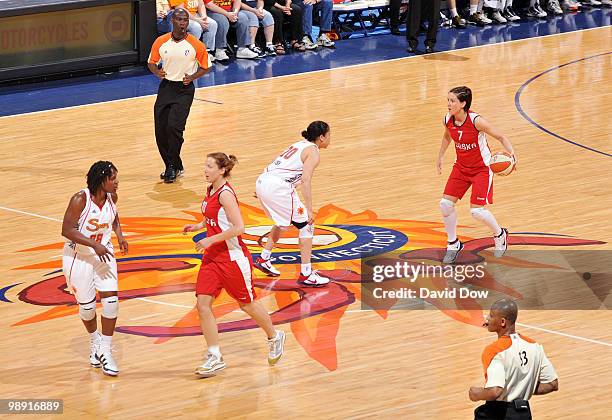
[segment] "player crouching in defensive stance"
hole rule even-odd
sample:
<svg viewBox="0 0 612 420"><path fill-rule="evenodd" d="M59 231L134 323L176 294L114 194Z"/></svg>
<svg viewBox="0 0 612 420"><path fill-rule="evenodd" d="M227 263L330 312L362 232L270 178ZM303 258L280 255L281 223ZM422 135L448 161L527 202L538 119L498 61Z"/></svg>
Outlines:
<svg viewBox="0 0 612 420"><path fill-rule="evenodd" d="M455 204L471 186L471 214L473 218L487 225L494 235L495 256L502 257L508 247L508 230L500 227L492 213L484 206L493 203L493 174L488 165L492 154L487 144L486 133L498 140L517 162L511 142L478 114L470 110L472 99L472 90L464 85L450 90L447 97L447 113L444 121L445 129L437 161L437 172L441 175L443 157L450 143L454 141L456 153L456 160L446 185L440 205L448 238L447 251L443 263L454 263L463 246L456 236L457 218Z"/></svg>
<svg viewBox="0 0 612 420"><path fill-rule="evenodd" d="M201 223L184 226L183 233L196 232L206 227L206 237L196 242L196 250L204 253L196 284L197 305L201 327L208 348L207 355L202 365L196 368L195 374L202 377L210 377L226 367L219 348L218 329L212 307L213 302L223 288L239 305L267 334L269 347L268 364L275 365L284 353L285 332L274 329L270 316L261 303L255 300L256 296L252 284L252 261L251 256L240 235L244 232L244 226L235 192L227 180L237 160L235 156L222 153L212 153L207 156L205 168L205 177L209 184L206 195L201 207L204 219Z"/></svg>
<svg viewBox="0 0 612 420"><path fill-rule="evenodd" d="M87 187L75 194L71 199L63 219L62 235L70 241L65 244L63 254L63 270L69 291L74 294L79 307L79 314L91 337L90 364L95 367L101 367L104 374L114 376L118 375L118 367L111 353L111 343L118 312L118 282L117 265L111 240L111 231L115 231L121 251L126 254L129 246L123 236L116 207L118 182L117 169L110 161L98 161L92 165L87 175ZM96 290L99 294L102 307L102 334L98 332L96 314Z"/></svg>
<svg viewBox="0 0 612 420"><path fill-rule="evenodd" d="M319 150L327 148L330 143L330 128L328 124L322 121L313 121L302 133L303 140L292 144L269 164L258 178L256 184L256 194L269 218L273 220L275 224L272 228L260 257L255 261L255 266L269 276L279 276L280 272L270 262L271 252L275 244L279 239L282 231L293 225L299 230L299 244L301 260L301 269L298 283L304 286L313 287L320 287L328 284L330 280L311 268L311 255L314 232L314 214L312 206L312 190L311 183L314 172L320 161ZM296 191L296 186L300 186L306 205L302 204Z"/></svg>

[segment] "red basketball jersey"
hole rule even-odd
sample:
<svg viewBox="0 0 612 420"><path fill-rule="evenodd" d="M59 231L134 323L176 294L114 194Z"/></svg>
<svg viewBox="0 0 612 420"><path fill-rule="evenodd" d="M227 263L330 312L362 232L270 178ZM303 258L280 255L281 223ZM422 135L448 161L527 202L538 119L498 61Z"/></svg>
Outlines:
<svg viewBox="0 0 612 420"><path fill-rule="evenodd" d="M454 117L447 113L445 117L445 125L450 133L452 140L454 141L456 153L456 162L460 167L471 171L488 167L492 155L487 142L485 133L478 131L474 123L479 114L469 110L466 119L462 125L456 125Z"/></svg>
<svg viewBox="0 0 612 420"><path fill-rule="evenodd" d="M212 185L208 187L206 197L202 204L201 210L206 222L207 234L208 237L227 231L231 226L224 209L219 202L219 198L220 194L231 194L236 195L230 184L226 183L211 195ZM227 240L213 244L206 250L205 257L217 261L234 261L245 257L252 258L240 235Z"/></svg>

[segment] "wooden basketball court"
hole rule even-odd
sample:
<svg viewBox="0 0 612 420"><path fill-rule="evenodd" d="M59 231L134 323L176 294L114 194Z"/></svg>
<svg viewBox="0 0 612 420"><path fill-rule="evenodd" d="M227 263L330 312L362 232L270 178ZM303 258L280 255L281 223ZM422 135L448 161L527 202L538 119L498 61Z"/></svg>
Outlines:
<svg viewBox="0 0 612 420"><path fill-rule="evenodd" d="M478 326L483 311L450 314L436 310L361 311L358 283L341 278L335 291L319 289L298 305L303 318L279 324L288 334L285 356L275 368L267 367L265 335L249 326L235 304L223 294L216 309L224 330L221 345L228 368L215 378L200 380L191 373L205 353L201 335L163 336L170 331L192 333L197 325L192 288L198 268L191 238L180 234L182 225L196 218L204 190L203 165L207 152L222 151L239 156L232 181L240 197L254 253L261 249L255 242L268 226L253 195L257 174L313 120L323 119L332 126L332 142L314 176L314 194L321 248L349 240L337 225L365 225L403 231L410 239L404 249L446 246L438 202L454 158L448 150L443 175L437 176L434 167L442 133L448 89L465 83L474 91L473 107L513 141L519 160L517 173L496 181L494 215L511 232L546 233L599 242L575 248L612 250L610 181L612 177L612 125L607 107L612 99L612 28L603 28L430 55L198 90L189 120L182 154L187 175L174 185L159 183L160 162L154 140L152 112L154 96L0 119L3 147L0 210L0 283L6 302L0 302L2 332L0 395L4 398L64 398L64 414L70 417L163 418L345 418L468 419L477 405L468 400L468 387L484 385L480 353L495 337ZM88 365L89 340L69 297L61 288L61 220L70 196L84 186L88 167L99 159L110 160L119 168L119 210L133 259L121 263L120 288L123 292L114 344L121 376L111 379ZM612 313L604 310L524 311L519 312L519 330L543 344L559 375L560 392L531 399L534 418L609 418L612 399L607 391L612 384ZM458 204L460 235L466 239L488 237L488 232L470 217L467 199ZM264 287L257 290L272 312L300 299L295 291L277 291ZM521 89L520 107L533 121L559 137L543 132L516 112L515 94L530 78L551 69ZM317 268L359 271L359 259L323 263ZM296 279L297 264L284 264L282 280ZM314 312L338 298L339 307ZM290 237L286 239L283 251L296 250ZM502 149L494 139L488 139L493 150ZM260 286L272 280L258 276ZM344 300L330 294L343 292Z"/></svg>

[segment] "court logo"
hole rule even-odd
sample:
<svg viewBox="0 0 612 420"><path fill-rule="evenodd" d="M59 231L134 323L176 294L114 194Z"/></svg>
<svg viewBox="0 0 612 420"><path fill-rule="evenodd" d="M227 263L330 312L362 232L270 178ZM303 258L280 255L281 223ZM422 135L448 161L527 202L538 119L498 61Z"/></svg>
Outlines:
<svg viewBox="0 0 612 420"><path fill-rule="evenodd" d="M255 270L253 285L275 324L288 324L294 337L310 356L330 370L337 369L336 337L348 308L359 309L354 303L362 301L361 262L363 258L373 257L394 251L409 255L430 250L432 246L445 247L446 239L442 223L413 220L381 219L372 210L354 214L333 205L326 205L316 213L312 258L314 266L332 281L327 287L314 289L299 286L296 281L299 275L300 265L297 229L284 232L273 254L273 260L282 273L280 277L270 278ZM202 256L194 251L194 242L204 237L204 232L191 237L182 235L182 226L201 221L201 213L187 212L184 218L122 217L123 230L130 242L130 255L123 258L118 255L119 297L123 305L130 305L131 300L139 300L151 305L168 305L177 311L177 319L170 325L156 321L155 316L118 321L117 332L155 338L156 345L181 337L201 335L194 294L195 283ZM13 327L40 322L51 322L56 318L78 315L78 308L72 295L68 293L59 258L14 269L44 271L44 279L33 283L14 294L10 286L0 290L0 301L18 301L47 308L39 313L15 323ZM242 204L241 209L246 228L243 238L255 258L265 244L272 225L261 209ZM258 327L250 318L238 315L239 305L224 292L215 301L214 308L220 332L251 329ZM520 237L521 244L555 246L597 244L601 242L564 237L526 234ZM438 306L447 316L462 322L480 326L484 320L482 310L478 311L467 300L467 306L459 310L447 311ZM62 250L62 242L19 251L31 253L44 250ZM487 287L514 296L512 290L490 279ZM385 320L394 303L389 301L388 307L375 312ZM472 245L485 249L487 239L473 239ZM436 305L436 299L427 301Z"/></svg>

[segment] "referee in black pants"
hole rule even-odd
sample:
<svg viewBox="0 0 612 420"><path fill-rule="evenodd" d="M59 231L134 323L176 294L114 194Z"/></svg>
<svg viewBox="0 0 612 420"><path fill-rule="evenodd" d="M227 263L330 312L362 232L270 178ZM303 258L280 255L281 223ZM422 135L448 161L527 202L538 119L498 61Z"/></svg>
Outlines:
<svg viewBox="0 0 612 420"><path fill-rule="evenodd" d="M159 152L165 165L165 170L160 176L167 183L171 183L184 173L183 165L180 155L181 148L184 141L183 134L192 103L194 98L195 88L193 81L205 74L210 67L210 63L205 45L187 32L189 21L189 14L186 9L176 8L172 16L173 31L157 38L152 47L148 62L148 69L161 80L154 108L155 132L156 140Z"/></svg>
<svg viewBox="0 0 612 420"><path fill-rule="evenodd" d="M408 7L407 28L406 36L409 45L407 51L410 53L416 53L418 44L418 35L422 21L428 20L428 29L425 44L425 53L432 53L436 42L436 38L439 25L441 0L410 0Z"/></svg>

